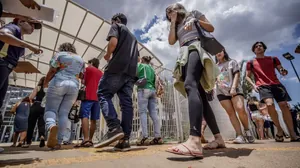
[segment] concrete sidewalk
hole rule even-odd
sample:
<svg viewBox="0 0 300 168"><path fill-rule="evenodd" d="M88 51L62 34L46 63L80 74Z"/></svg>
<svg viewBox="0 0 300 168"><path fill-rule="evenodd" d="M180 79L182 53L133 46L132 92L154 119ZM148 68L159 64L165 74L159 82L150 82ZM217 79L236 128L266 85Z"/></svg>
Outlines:
<svg viewBox="0 0 300 168"><path fill-rule="evenodd" d="M286 142L282 143L277 143L273 140L265 140L261 141L258 141L254 144L248 144L238 145L227 143L227 148L225 149L209 151L205 151L204 154L205 158L201 160L197 160L187 157L183 157L174 155L164 152L171 145L153 146L149 147L145 150L132 151L128 152L99 152L100 149L89 148L73 149L72 146L65 146L64 150L56 151L50 151L45 148L40 148L37 146L32 146L28 149L4 147L5 151L0 156L0 167L46 167L62 167L60 168L87 167L119 168L165 168L169 167L174 168L243 168L255 168L259 167L270 168L296 168L300 167L300 143L290 143Z"/></svg>

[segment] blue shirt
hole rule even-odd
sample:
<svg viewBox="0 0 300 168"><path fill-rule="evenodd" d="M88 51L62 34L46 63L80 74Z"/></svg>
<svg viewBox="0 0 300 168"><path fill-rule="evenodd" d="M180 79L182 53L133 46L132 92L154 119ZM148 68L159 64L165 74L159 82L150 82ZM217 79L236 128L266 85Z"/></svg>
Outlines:
<svg viewBox="0 0 300 168"><path fill-rule="evenodd" d="M58 72L56 73L54 78L62 81L65 80L71 80L78 84L79 87L79 75L84 72L84 67L85 67L83 59L82 60L81 56L73 54L74 53L64 52L60 52L57 54L51 59L50 64L53 68L59 68Z"/></svg>
<svg viewBox="0 0 300 168"><path fill-rule="evenodd" d="M16 67L18 62L19 58L25 54L25 49L21 47L17 47L15 46L9 45L1 41L0 42L0 58L2 58L7 62L11 64ZM21 29L16 25L11 23L2 27L1 29L3 29L5 28L11 31L15 37L21 40L22 40Z"/></svg>

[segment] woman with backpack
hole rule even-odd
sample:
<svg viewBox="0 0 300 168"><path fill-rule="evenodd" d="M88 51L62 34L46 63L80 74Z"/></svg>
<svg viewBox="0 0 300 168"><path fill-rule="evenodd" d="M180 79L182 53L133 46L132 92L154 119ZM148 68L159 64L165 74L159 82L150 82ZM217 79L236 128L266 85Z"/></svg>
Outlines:
<svg viewBox="0 0 300 168"><path fill-rule="evenodd" d="M239 83L240 79L240 69L238 64L236 60L230 58L225 50L216 55L216 62L218 66L221 73L220 74L217 79L216 86L217 93L217 97L225 111L226 111L228 115L232 125L236 132L237 137L232 141L236 144L243 144L247 141L252 144L255 140L249 128L249 123L247 114L244 105L244 98L242 89ZM241 124L242 123L244 130L244 135L242 131ZM239 120L236 114L237 111L239 118Z"/></svg>
<svg viewBox="0 0 300 168"><path fill-rule="evenodd" d="M168 149L167 152L179 155L193 156L194 157L203 158L201 139L201 124L203 116L212 132L214 134L215 140L207 144L204 148L209 149L224 148L225 144L220 132L213 112L208 102L207 93L213 89L215 80L217 76L216 66L210 55L201 47L200 35L197 29L196 24L201 26L206 33L213 32L215 27L206 19L205 15L198 11L188 12L183 5L176 3L166 8L166 14L167 20L171 23L168 41L170 45L174 45L179 40L181 57L177 62L180 62L180 65L176 64L177 68L179 66L179 71L174 70L174 73L179 72L175 78L176 78L180 87L174 87L181 92L185 97L187 94L190 126L190 135L187 141ZM212 80L203 80L202 77L207 77ZM205 65L203 64L204 60L209 63ZM183 89L181 88L183 82L184 84ZM209 71L210 68L213 71Z"/></svg>

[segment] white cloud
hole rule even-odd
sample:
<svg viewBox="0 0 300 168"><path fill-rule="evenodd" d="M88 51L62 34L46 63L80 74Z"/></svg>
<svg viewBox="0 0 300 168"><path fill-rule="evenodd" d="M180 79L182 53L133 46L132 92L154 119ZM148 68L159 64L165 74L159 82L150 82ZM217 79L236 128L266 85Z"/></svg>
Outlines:
<svg viewBox="0 0 300 168"><path fill-rule="evenodd" d="M285 0L284 2L280 0L265 0L261 1L257 0L228 0L224 1L214 0L181 0L180 2L189 10L197 9L206 15L215 28L214 36L226 47L230 56L238 60L254 56L251 50L252 44L256 41L264 41L268 47L268 51L280 50L283 44L290 44L299 43L299 39L293 37L293 32L297 23L299 23L300 9L300 0ZM153 0L149 1L141 0L104 0L100 1L96 0L74 0L93 11L102 17L109 20L113 14L120 12L126 13L128 20L128 25L131 30L138 29L142 29L149 24L155 15L161 18L140 38L151 39L145 44L160 59L168 68L172 68L178 53L178 44L170 47L167 41L168 33L168 22L161 20L165 15L165 8L170 4L176 2L173 0Z"/></svg>
<svg viewBox="0 0 300 168"><path fill-rule="evenodd" d="M206 15L206 16L215 27L214 35L226 48L230 56L240 61L240 60L254 56L251 50L252 44L256 41L264 41L268 47L268 51L280 51L282 44L295 44L299 39L294 38L293 35L296 25L299 21L298 16L300 16L300 11L292 13L300 3L293 0L286 0L284 4L278 0L254 1L246 0L238 1L238 2L231 0L227 1L207 0L202 1L192 0L182 0L181 3L189 10L197 9ZM166 29L167 22L160 19L141 37L151 39L145 44L169 67L174 64L177 54L174 49L167 44L163 44L163 42L167 43L168 29ZM286 9L292 9L290 10L279 10L279 5ZM164 13L159 16L163 17ZM196 6L199 8L194 8Z"/></svg>

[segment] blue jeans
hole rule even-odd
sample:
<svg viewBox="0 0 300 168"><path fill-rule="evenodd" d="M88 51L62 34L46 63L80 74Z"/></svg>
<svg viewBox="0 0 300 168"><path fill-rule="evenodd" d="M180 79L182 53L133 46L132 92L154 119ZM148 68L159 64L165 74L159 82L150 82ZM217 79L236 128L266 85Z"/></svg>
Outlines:
<svg viewBox="0 0 300 168"><path fill-rule="evenodd" d="M147 109L149 112L149 114L153 122L154 130L154 136L157 138L161 137L160 126L159 120L156 108L157 101L156 96L156 92L155 90L147 89L139 89L138 92L138 107L140 118L142 130L142 136L144 137L148 137L148 133L147 114Z"/></svg>
<svg viewBox="0 0 300 168"><path fill-rule="evenodd" d="M110 131L121 126L123 130L125 135L125 139L129 139L132 130L133 110L132 97L134 82L135 82L134 78L123 74L114 74L104 73L104 74L100 81L98 92L98 96L100 103L102 113L106 121L108 127ZM115 109L113 104L112 99L115 94L117 94L119 98L122 115L122 123L118 118L117 113Z"/></svg>
<svg viewBox="0 0 300 168"><path fill-rule="evenodd" d="M65 135L69 134L70 119L69 121L68 116L72 106L76 100L78 95L79 88L78 84L71 80L66 80L62 81L54 77L51 81L48 88L46 95L46 102L44 118L46 125L46 129L49 130L52 126L56 125L57 116L58 114L58 143L61 144Z"/></svg>

